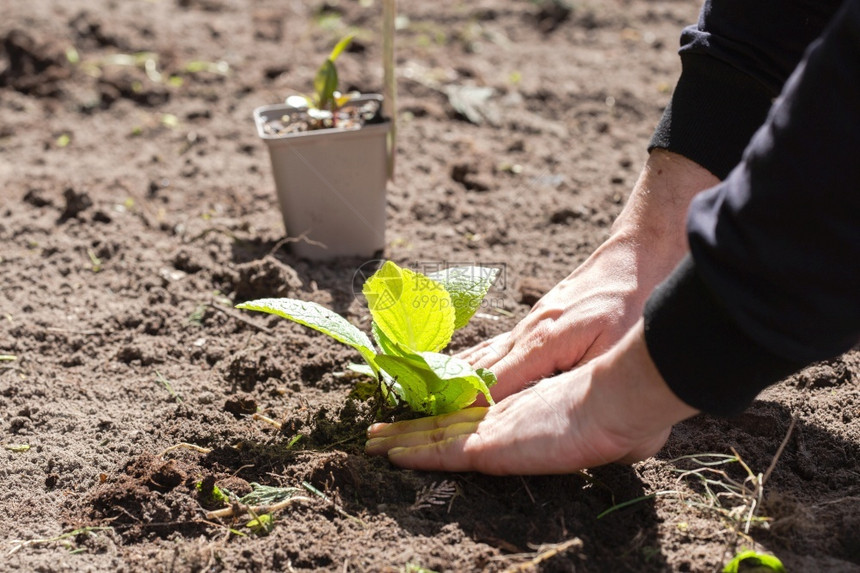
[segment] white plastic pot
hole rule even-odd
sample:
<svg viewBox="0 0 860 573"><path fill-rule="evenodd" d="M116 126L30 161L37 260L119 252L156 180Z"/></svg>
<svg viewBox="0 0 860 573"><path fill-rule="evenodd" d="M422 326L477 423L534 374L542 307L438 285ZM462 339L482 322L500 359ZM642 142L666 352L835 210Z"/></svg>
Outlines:
<svg viewBox="0 0 860 573"><path fill-rule="evenodd" d="M296 109L284 104L260 107L253 111L258 134L268 147L281 210L288 237L308 237L313 243L301 240L290 244L292 251L302 258L321 260L344 256L371 257L385 247L387 159L386 136L390 126L388 121L350 129L337 128L276 135L267 134L263 128L270 120L277 120Z"/></svg>

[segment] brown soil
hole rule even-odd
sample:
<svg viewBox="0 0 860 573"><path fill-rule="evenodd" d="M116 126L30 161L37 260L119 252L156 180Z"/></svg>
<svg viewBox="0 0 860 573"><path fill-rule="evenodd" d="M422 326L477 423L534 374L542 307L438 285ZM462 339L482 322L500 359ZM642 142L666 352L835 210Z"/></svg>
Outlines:
<svg viewBox="0 0 860 573"><path fill-rule="evenodd" d="M0 353L17 359L0 361L0 521L3 533L0 569L30 571L404 571L411 565L446 571L540 570L545 571L716 571L743 545L773 552L793 571L860 571L860 352L819 364L765 392L748 412L730 421L701 417L680 425L657 458L631 467L601 467L582 475L518 478L404 472L361 453L367 408L346 399L353 383L339 375L355 354L279 318L235 312L231 304L259 296L293 296L322 303L360 323L367 319L352 291L357 259L315 265L296 258L279 242L283 235L265 147L256 139L250 113L257 106L281 101L293 89L306 92L320 59L349 27L360 34L338 64L346 89L381 90L379 2L287 2L272 0L0 1L0 8ZM680 27L696 18L696 2L628 0L576 3L571 13L552 1L401 2L408 23L399 33L400 134L397 181L390 186L387 258L416 268L441 261L504 264L505 273L486 310L454 340L458 349L511 327L546 288L581 262L605 237L645 158L644 146L680 69L675 51ZM736 450L754 473L766 472L794 416L798 422L765 487L759 515L771 518L743 535L742 524L701 506L703 490L693 481L678 481L675 469L696 467L678 455ZM269 536L253 535L243 524L203 519L207 502L195 486L204 480L242 496L252 483L294 487L306 482L326 493L279 513ZM494 87L482 126L466 121L449 103L446 86ZM13 540L50 539L86 526L106 528L22 546ZM284 423L282 432L249 416L255 410ZM597 519L612 504L661 493ZM182 442L212 450L207 454L188 449L163 451ZM441 503L419 503L430 485ZM744 479L735 463L728 475Z"/></svg>

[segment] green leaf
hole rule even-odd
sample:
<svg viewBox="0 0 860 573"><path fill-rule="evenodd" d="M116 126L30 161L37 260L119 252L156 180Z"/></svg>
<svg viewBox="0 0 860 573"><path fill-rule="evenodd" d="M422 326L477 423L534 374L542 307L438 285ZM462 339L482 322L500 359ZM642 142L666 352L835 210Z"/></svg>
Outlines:
<svg viewBox="0 0 860 573"><path fill-rule="evenodd" d="M403 348L389 338L374 321L371 326L373 337L383 354L401 356L412 354L409 350Z"/></svg>
<svg viewBox="0 0 860 573"><path fill-rule="evenodd" d="M327 60L334 62L339 56L349 45L356 35L353 33L347 35L338 42L332 50Z"/></svg>
<svg viewBox="0 0 860 573"><path fill-rule="evenodd" d="M414 352L428 351L433 352L441 350L449 343L454 330L455 313L450 295L439 283L408 269L403 269L388 260L379 270L365 282L363 288L376 328L392 342Z"/></svg>
<svg viewBox="0 0 860 573"><path fill-rule="evenodd" d="M372 377L376 377L376 374L370 366L366 364L359 364L351 363L348 365L348 369L353 372L358 374Z"/></svg>
<svg viewBox="0 0 860 573"><path fill-rule="evenodd" d="M759 553L751 550L747 550L740 553L733 558L723 569L723 573L737 573L745 571L751 572L756 571L760 572L771 571L778 573L785 573L785 568L781 561L776 557L771 555Z"/></svg>
<svg viewBox="0 0 860 573"><path fill-rule="evenodd" d="M370 366L375 369L375 353L372 342L367 335L341 316L326 308L315 303L286 298L271 298L251 301L240 304L236 308L263 312L280 316L316 330L354 348L359 351Z"/></svg>
<svg viewBox="0 0 860 573"><path fill-rule="evenodd" d="M499 269L479 266L463 266L437 271L426 276L431 279L437 281L448 291L451 296L455 311L455 330L461 328L466 325L477 310L499 273Z"/></svg>
<svg viewBox="0 0 860 573"><path fill-rule="evenodd" d="M334 94L338 88L339 80L337 70L335 65L335 61L339 56L349 45L354 38L354 34L349 34L340 40L332 50L330 54L317 71L314 81L314 87L317 101L315 106L321 109L327 109L330 105L334 103Z"/></svg>
<svg viewBox="0 0 860 573"><path fill-rule="evenodd" d="M451 356L430 352L422 352L409 356L397 356L381 355L377 357L379 367L385 372L396 379L401 397L413 410L433 415L455 411L470 405L480 392L492 403L486 378L474 370L468 362Z"/></svg>
<svg viewBox="0 0 860 573"><path fill-rule="evenodd" d="M253 519L246 523L246 527L250 529L255 534L261 536L267 536L274 528L274 519L272 514L266 513L257 516Z"/></svg>
<svg viewBox="0 0 860 573"><path fill-rule="evenodd" d="M321 66L317 72L314 81L314 87L317 101L316 106L320 109L326 109L333 96L334 92L338 89L338 75L334 63L331 59L327 59Z"/></svg>
<svg viewBox="0 0 860 573"><path fill-rule="evenodd" d="M493 386L497 383L497 379L494 373L487 369L480 368L475 371L478 376L482 379L487 388L489 388ZM493 403L492 398L486 392L484 397L487 397L489 403Z"/></svg>

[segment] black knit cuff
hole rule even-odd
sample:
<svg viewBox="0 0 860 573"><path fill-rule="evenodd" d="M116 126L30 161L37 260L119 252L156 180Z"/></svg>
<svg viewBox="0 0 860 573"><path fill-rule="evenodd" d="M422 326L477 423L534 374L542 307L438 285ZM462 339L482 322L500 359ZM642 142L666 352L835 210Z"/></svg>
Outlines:
<svg viewBox="0 0 860 573"><path fill-rule="evenodd" d="M765 85L739 70L712 57L691 53L681 55L683 70L669 104L651 139L648 149L663 148L683 156L701 165L722 181L740 161L744 150L755 131L764 123L775 96Z"/></svg>
<svg viewBox="0 0 860 573"><path fill-rule="evenodd" d="M742 412L762 389L801 369L805 364L787 360L777 356L761 346L744 333L697 274L692 257L688 256L652 294L645 307L645 337L650 356L670 388L685 404L707 413L722 416L731 416Z"/></svg>

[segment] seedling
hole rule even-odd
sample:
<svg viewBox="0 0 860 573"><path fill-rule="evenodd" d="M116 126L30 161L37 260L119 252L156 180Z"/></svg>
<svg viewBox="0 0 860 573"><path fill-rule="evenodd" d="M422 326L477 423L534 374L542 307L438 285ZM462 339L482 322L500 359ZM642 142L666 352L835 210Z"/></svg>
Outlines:
<svg viewBox="0 0 860 573"><path fill-rule="evenodd" d="M230 503L229 495L214 484L214 478L208 478L212 481L204 480L199 481L195 484L195 488L201 498L208 506L222 507Z"/></svg>
<svg viewBox="0 0 860 573"><path fill-rule="evenodd" d="M431 415L455 411L470 405L480 393L492 404L489 388L497 381L493 373L485 369L475 369L467 361L440 353L449 343L454 332L468 323L496 278L499 270L485 267L457 267L426 275L401 268L389 260L364 283L363 290L372 319L371 330L376 346L367 335L341 316L315 303L291 299L262 299L239 304L237 308L275 314L321 332L357 350L366 364L352 366L353 370L371 377L384 400L391 406L405 404L414 411Z"/></svg>
<svg viewBox="0 0 860 573"><path fill-rule="evenodd" d="M347 48L354 38L354 34L350 34L340 40L317 71L314 80L314 92L311 96L297 95L287 97L286 104L296 108L306 108L306 113L308 117L308 129L317 129L328 128L337 126L339 117L337 112L349 102L360 94L356 92L344 94L338 91L339 79L335 62L342 52Z"/></svg>
<svg viewBox="0 0 860 573"><path fill-rule="evenodd" d="M777 573L785 573L785 568L781 561L776 557L771 555L759 553L751 550L747 550L738 554L730 561L727 564L723 570L723 573L738 573L742 571L761 571L759 572L771 571Z"/></svg>
<svg viewBox="0 0 860 573"><path fill-rule="evenodd" d="M11 540L12 548L8 551L7 556L11 555L26 547L50 544L56 542L61 542L65 547L71 551L77 552L70 540L82 535L95 537L95 532L113 530L113 527L91 527L87 527L79 528L55 537L24 540Z"/></svg>
<svg viewBox="0 0 860 573"><path fill-rule="evenodd" d="M266 513L257 515L251 520L246 523L246 527L250 529L255 534L259 536L267 536L274 528L274 519L271 513Z"/></svg>

